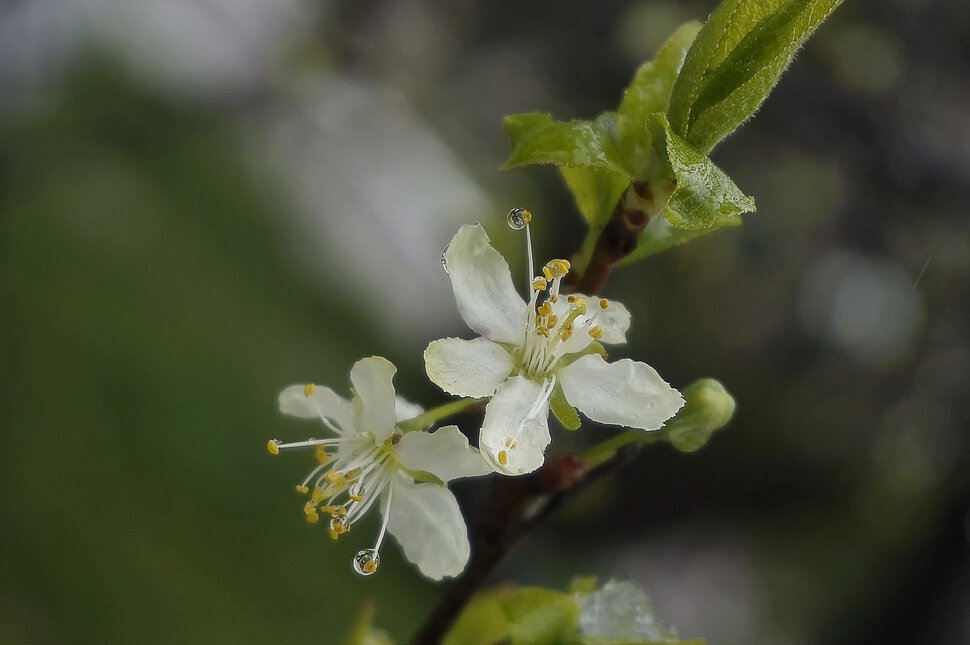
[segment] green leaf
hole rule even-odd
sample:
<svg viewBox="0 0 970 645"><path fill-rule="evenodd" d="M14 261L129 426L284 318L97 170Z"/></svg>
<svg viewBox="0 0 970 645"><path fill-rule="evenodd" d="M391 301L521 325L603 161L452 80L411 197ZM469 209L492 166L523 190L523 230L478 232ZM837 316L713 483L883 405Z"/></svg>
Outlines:
<svg viewBox="0 0 970 645"><path fill-rule="evenodd" d="M550 398L550 408L552 412L561 425L568 430L577 430L581 425L581 419L573 406L568 403L562 390L561 384L557 382Z"/></svg>
<svg viewBox="0 0 970 645"><path fill-rule="evenodd" d="M754 200L742 193L729 177L706 156L696 151L681 138L672 132L664 115L658 113L653 115L651 123L660 156L669 164L670 176L674 178L675 187L665 207L664 216L675 227L691 230L711 231L726 225L740 225L740 214L755 211Z"/></svg>
<svg viewBox="0 0 970 645"><path fill-rule="evenodd" d="M479 593L462 612L455 624L443 641L443 645L494 645L498 643L510 643L514 645L555 645L577 629L580 608L571 594L538 587L515 588L509 585Z"/></svg>
<svg viewBox="0 0 970 645"><path fill-rule="evenodd" d="M382 630L373 627L374 609L374 604L369 601L364 603L360 611L347 636L343 641L343 645L394 645L393 640Z"/></svg>
<svg viewBox="0 0 970 645"><path fill-rule="evenodd" d="M712 14L691 46L673 89L667 113L673 130L695 149L706 153L754 113L768 95L803 43L843 0L724 0Z"/></svg>
<svg viewBox="0 0 970 645"><path fill-rule="evenodd" d="M577 628L579 617L579 606L571 595L565 593L537 587L528 587L517 590L502 602L508 623L513 645L554 645Z"/></svg>
<svg viewBox="0 0 970 645"><path fill-rule="evenodd" d="M502 600L513 591L508 587L500 587L479 593L472 599L461 613L452 628L443 640L443 645L492 645L505 642L509 639L510 633Z"/></svg>
<svg viewBox="0 0 970 645"><path fill-rule="evenodd" d="M629 174L623 165L615 140L615 114L606 112L593 121L576 120L567 122L556 121L549 114L532 113L507 116L504 123L504 131L509 135L512 146L511 155L501 168L510 169L532 164L552 164L566 166L578 166L601 169L620 174Z"/></svg>
<svg viewBox="0 0 970 645"><path fill-rule="evenodd" d="M649 639L622 640L610 639L603 639L580 635L568 641L568 645L705 645L706 641L702 638L694 639L687 641L683 641L676 639L665 639L661 640Z"/></svg>
<svg viewBox="0 0 970 645"><path fill-rule="evenodd" d="M630 181L626 175L606 170L583 167L560 166L559 170L565 182L572 193L580 212L591 228L602 227L609 219L617 202Z"/></svg>
<svg viewBox="0 0 970 645"><path fill-rule="evenodd" d="M708 378L697 381L681 391L687 402L674 418L667 422L663 430L666 439L680 452L694 452L706 444L714 432L725 426L730 420L735 410L736 404L734 399L721 383L713 379Z"/></svg>
<svg viewBox="0 0 970 645"><path fill-rule="evenodd" d="M629 255L621 260L620 264L626 264L649 257L666 249L683 243L712 231L703 229L697 230L691 230L675 227L664 217L654 217L649 222L641 235L636 249ZM733 226L740 225L740 219L734 221L726 222L723 226Z"/></svg>
<svg viewBox="0 0 970 645"><path fill-rule="evenodd" d="M681 25L661 48L654 60L644 63L637 71L625 92L618 111L617 134L620 150L625 160L626 166L635 169L638 176L651 151L651 138L648 126L648 116L655 112L666 112L672 88L683 63L687 51L701 27L700 23L692 21Z"/></svg>

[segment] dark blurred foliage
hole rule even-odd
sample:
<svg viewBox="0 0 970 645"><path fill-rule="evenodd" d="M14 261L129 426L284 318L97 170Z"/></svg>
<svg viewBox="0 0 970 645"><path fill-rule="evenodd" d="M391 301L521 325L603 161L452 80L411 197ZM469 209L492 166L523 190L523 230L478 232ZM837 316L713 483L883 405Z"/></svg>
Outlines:
<svg viewBox="0 0 970 645"><path fill-rule="evenodd" d="M390 544L378 576L354 579L348 557L377 530L373 518L335 545L303 522L293 487L311 461L293 454L272 461L261 447L269 437L297 438L319 430L278 416L274 397L283 386L309 378L346 392L348 367L359 357L383 352L400 365L399 386L428 405L442 400L422 378L421 339L394 342L379 298L342 281L334 259L323 253L315 274L294 259L291 234L301 199L253 158L254 118L288 105L291 76L329 73L392 91L442 139L498 208L530 207L541 257L571 254L584 234L570 197L553 169L496 172L508 147L499 126L505 113L541 110L562 118L587 118L616 104L633 71L681 20L705 17L714 1L404 2L325 3L311 28L292 37L286 57L255 83L202 99L131 72L123 52L78 48L61 72L6 88L31 100L7 100L0 132L0 444L0 643L336 642L366 597L376 600L378 624L404 639L446 588L423 583ZM717 149L713 158L759 206L742 228L718 233L617 271L606 292L634 311L630 344L615 353L645 360L677 386L706 375L721 379L738 400L736 420L695 455L652 446L634 466L593 487L508 559L498 579L555 586L578 574L633 577L648 589L666 620L713 643L966 643L970 638L970 413L964 404L970 381L970 169L970 11L960 2L847 2L808 44L758 115ZM429 311L428 336L468 334L453 313ZM610 429L555 434L557 451L587 446ZM499 211L488 227L515 261L522 241L502 233ZM405 248L423 235L406 223L395 243ZM446 283L414 284L389 274L404 290L447 289ZM456 489L472 510L480 486L467 482ZM355 214L325 210L314 215L325 225Z"/></svg>

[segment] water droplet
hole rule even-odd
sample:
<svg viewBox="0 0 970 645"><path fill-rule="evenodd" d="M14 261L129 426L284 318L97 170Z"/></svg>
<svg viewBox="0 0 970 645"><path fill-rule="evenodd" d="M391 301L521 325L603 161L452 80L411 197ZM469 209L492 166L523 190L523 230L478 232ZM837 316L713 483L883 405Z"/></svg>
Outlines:
<svg viewBox="0 0 970 645"><path fill-rule="evenodd" d="M369 576L375 573L379 567L380 559L378 552L374 549L363 549L357 553L353 560L353 569L360 575L365 576Z"/></svg>
<svg viewBox="0 0 970 645"><path fill-rule="evenodd" d="M514 230L522 230L528 225L531 220L532 216L531 212L522 208L515 208L510 210L507 216L507 221L510 228Z"/></svg>
<svg viewBox="0 0 970 645"><path fill-rule="evenodd" d="M446 273L446 274L450 274L450 272L448 268L447 263L446 257L447 249L446 250L442 252L441 259L441 263L443 268Z"/></svg>

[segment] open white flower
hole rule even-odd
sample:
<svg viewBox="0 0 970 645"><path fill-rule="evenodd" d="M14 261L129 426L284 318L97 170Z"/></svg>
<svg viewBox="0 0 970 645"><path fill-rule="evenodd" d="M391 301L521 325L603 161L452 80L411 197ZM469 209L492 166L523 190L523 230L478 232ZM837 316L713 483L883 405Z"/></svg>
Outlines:
<svg viewBox="0 0 970 645"><path fill-rule="evenodd" d="M548 415L551 398L576 408L593 421L648 430L659 429L683 404L683 398L647 364L626 359L607 364L595 343L624 343L631 315L621 303L579 295L559 296L560 284L570 267L566 260L552 260L543 267L543 276L533 278L528 303L516 293L506 261L490 244L488 236L479 224L462 226L442 256L452 284L460 314L470 328L482 337L471 340L447 338L431 342L424 354L428 377L445 391L464 397L493 397L488 403L479 442L483 456L496 471L513 476L533 471L542 464L544 451L550 441Z"/></svg>
<svg viewBox="0 0 970 645"><path fill-rule="evenodd" d="M296 489L309 497L303 509L309 523L318 523L321 514L329 515L330 536L334 539L347 532L377 502L384 519L374 547L360 551L353 560L354 570L363 575L373 574L379 566L379 550L386 532L394 536L408 557L426 577L436 580L461 573L470 555L466 526L454 496L443 484L455 478L481 475L492 472L456 426L445 426L432 433L399 431L396 424L421 414L421 408L396 396L392 381L396 368L381 356L359 360L350 373L354 394L352 403L327 388L310 384L287 387L279 396L280 411L300 418L319 418L336 437L287 443L271 440L266 447L274 455L287 448L315 447L318 464Z"/></svg>

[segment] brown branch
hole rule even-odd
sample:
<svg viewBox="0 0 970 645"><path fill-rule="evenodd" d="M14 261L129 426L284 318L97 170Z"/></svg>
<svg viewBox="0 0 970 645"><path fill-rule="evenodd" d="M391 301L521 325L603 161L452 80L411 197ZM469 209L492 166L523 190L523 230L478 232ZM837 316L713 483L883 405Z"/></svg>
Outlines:
<svg viewBox="0 0 970 645"><path fill-rule="evenodd" d="M659 178L652 181L633 181L619 199L609 220L598 236L592 255L584 273L571 286L575 291L589 295L596 295L601 292L612 271L618 262L630 254L638 245L640 236L651 219L660 215L667 200L673 191L674 185L669 179Z"/></svg>
<svg viewBox="0 0 970 645"><path fill-rule="evenodd" d="M412 645L435 645L441 642L469 601L513 548L561 506L606 474L633 460L641 448L640 444L631 444L619 450L612 458L591 469L583 458L575 455L564 455L551 459L535 473L520 477L502 477L494 479L473 539L473 551L466 571L444 595L438 605L411 641Z"/></svg>

